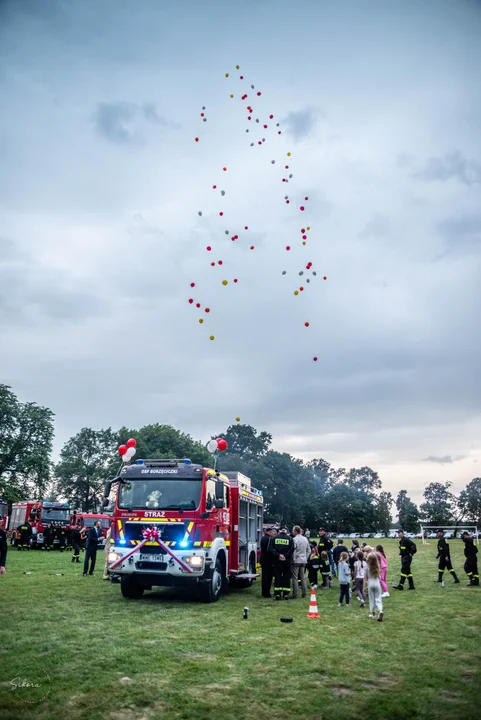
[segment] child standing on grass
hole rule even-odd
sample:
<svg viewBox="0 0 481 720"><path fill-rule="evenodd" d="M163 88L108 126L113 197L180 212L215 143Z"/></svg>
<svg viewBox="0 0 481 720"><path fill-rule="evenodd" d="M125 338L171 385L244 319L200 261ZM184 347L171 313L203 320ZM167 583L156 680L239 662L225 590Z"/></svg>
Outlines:
<svg viewBox="0 0 481 720"><path fill-rule="evenodd" d="M329 556L327 551L322 551L320 557L320 570L322 578L322 588L329 588L330 586L331 575L330 570Z"/></svg>
<svg viewBox="0 0 481 720"><path fill-rule="evenodd" d="M317 589L318 579L318 573L320 566L320 560L318 552L317 544L314 540L310 543L311 547L311 551L308 563L308 579L312 589Z"/></svg>
<svg viewBox="0 0 481 720"><path fill-rule="evenodd" d="M350 584L351 574L348 562L348 553L342 552L340 556L340 560L338 564L338 573L340 588L340 594L338 606L342 606L344 597L346 600L346 606L350 607Z"/></svg>
<svg viewBox="0 0 481 720"><path fill-rule="evenodd" d="M354 564L355 591L360 602L360 607L363 608L365 607L364 585L364 579L366 566L366 562L364 559L363 553L360 549L357 553L357 559Z"/></svg>
<svg viewBox="0 0 481 720"><path fill-rule="evenodd" d="M370 613L368 618L376 619L375 613L375 609L378 608L378 614L377 621L382 622L383 620L383 607L381 595L381 582L380 584L381 569L379 559L377 553L371 552L368 556L366 562L366 569L364 583L366 589L367 586L369 601Z"/></svg>
<svg viewBox="0 0 481 720"><path fill-rule="evenodd" d="M380 580L381 587L383 592L381 597L390 597L387 584L387 573L388 565L384 550L382 545L378 544L376 547L376 551L380 564L381 571Z"/></svg>

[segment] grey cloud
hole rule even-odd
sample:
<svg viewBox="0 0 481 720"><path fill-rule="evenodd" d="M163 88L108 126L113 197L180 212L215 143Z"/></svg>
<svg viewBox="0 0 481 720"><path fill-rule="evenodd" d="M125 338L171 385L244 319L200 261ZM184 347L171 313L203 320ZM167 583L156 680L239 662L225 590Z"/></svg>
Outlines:
<svg viewBox="0 0 481 720"><path fill-rule="evenodd" d="M376 214L368 221L362 231L357 235L362 239L366 239L370 237L379 238L383 238L388 235L389 235L391 228L389 221L385 216Z"/></svg>
<svg viewBox="0 0 481 720"><path fill-rule="evenodd" d="M115 143L123 144L137 142L139 141L139 136L132 127L132 123L138 111L137 106L132 104L118 102L113 104L105 103L100 103L97 108L95 115L94 123L98 132L108 140Z"/></svg>
<svg viewBox="0 0 481 720"><path fill-rule="evenodd" d="M469 186L476 184L481 183L481 164L473 160L466 159L458 150L440 157L433 157L429 159L424 169L416 174L416 176L429 182L436 181L440 181L445 182L451 179L456 179L463 184Z"/></svg>
<svg viewBox="0 0 481 720"><path fill-rule="evenodd" d="M400 153L399 155L398 153L396 160L396 164L398 168L405 168L411 165L412 163L412 156L406 153Z"/></svg>
<svg viewBox="0 0 481 720"><path fill-rule="evenodd" d="M427 462L443 464L450 464L457 461L462 460L464 456L458 456L455 458L449 455L441 457L433 456L429 456L423 459L424 462Z"/></svg>
<svg viewBox="0 0 481 720"><path fill-rule="evenodd" d="M178 125L168 123L166 119L158 113L156 106L152 103L145 103L141 106L134 103L119 102L115 103L100 103L97 107L93 119L94 125L98 133L110 142L123 145L132 144L141 144L144 139L141 131L142 127L142 120L163 127L171 127L178 128Z"/></svg>
<svg viewBox="0 0 481 720"><path fill-rule="evenodd" d="M34 325L36 313L46 318L57 320L71 320L91 318L105 315L109 307L108 303L99 296L94 288L85 287L59 271L54 271L35 262L22 253L12 241L0 238L0 326L19 325ZM10 258L3 253L4 246L10 250Z"/></svg>
<svg viewBox="0 0 481 720"><path fill-rule="evenodd" d="M293 137L297 141L304 139L310 134L316 125L317 119L315 116L313 108L308 107L303 110L290 112L284 120L282 124L286 126L287 130Z"/></svg>
<svg viewBox="0 0 481 720"><path fill-rule="evenodd" d="M165 118L157 113L157 110L154 104L144 104L142 107L142 111L146 120L150 121L163 126L167 126L167 122Z"/></svg>
<svg viewBox="0 0 481 720"><path fill-rule="evenodd" d="M453 254L458 255L478 255L481 249L481 214L463 216L446 219L437 224L437 230L439 234L443 239L445 243L445 247L444 251L437 259L442 259Z"/></svg>

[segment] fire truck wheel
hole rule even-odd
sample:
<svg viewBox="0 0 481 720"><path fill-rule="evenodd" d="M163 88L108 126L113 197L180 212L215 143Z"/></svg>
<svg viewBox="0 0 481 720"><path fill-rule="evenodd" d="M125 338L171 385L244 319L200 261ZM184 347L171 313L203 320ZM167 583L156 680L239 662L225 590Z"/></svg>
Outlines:
<svg viewBox="0 0 481 720"><path fill-rule="evenodd" d="M217 558L215 566L209 579L208 579L200 584L200 597L202 602L207 603L212 603L217 601L220 596L222 588L222 567L220 559Z"/></svg>
<svg viewBox="0 0 481 720"><path fill-rule="evenodd" d="M133 599L140 599L144 592L144 588L139 585L137 581L133 578L128 576L121 577L121 593L124 598Z"/></svg>
<svg viewBox="0 0 481 720"><path fill-rule="evenodd" d="M16 535L14 534L12 534L10 541L11 546L15 546L16 542Z"/></svg>

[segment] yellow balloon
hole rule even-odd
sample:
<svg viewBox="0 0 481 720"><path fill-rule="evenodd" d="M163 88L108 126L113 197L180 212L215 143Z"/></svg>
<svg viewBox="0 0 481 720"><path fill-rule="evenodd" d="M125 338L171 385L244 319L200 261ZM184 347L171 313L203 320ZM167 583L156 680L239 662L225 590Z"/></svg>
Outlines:
<svg viewBox="0 0 481 720"><path fill-rule="evenodd" d="M229 73L226 73L225 76L226 78L229 77Z"/></svg>
<svg viewBox="0 0 481 720"><path fill-rule="evenodd" d="M227 280L223 280L222 283L225 287L228 283L228 282Z"/></svg>
<svg viewBox="0 0 481 720"><path fill-rule="evenodd" d="M305 246L306 245L306 241L304 241L301 243Z"/></svg>
<svg viewBox="0 0 481 720"><path fill-rule="evenodd" d="M232 94L231 93L230 98L234 98L234 95Z"/></svg>
<svg viewBox="0 0 481 720"><path fill-rule="evenodd" d="M311 228L310 227L310 226L307 226L306 230L307 229L308 232Z"/></svg>
<svg viewBox="0 0 481 720"><path fill-rule="evenodd" d="M296 296L300 293L297 291L298 290L294 291L294 295L296 295Z"/></svg>
<svg viewBox="0 0 481 720"><path fill-rule="evenodd" d="M240 417L236 417L236 422L240 422Z"/></svg>
<svg viewBox="0 0 481 720"><path fill-rule="evenodd" d="M241 68L240 67L239 65L236 65L236 68L237 70Z"/></svg>
<svg viewBox="0 0 481 720"><path fill-rule="evenodd" d="M291 156L291 152L288 152L287 155L289 158Z"/></svg>
<svg viewBox="0 0 481 720"><path fill-rule="evenodd" d="M214 341L214 337L212 334L210 337L211 342L213 339Z"/></svg>
<svg viewBox="0 0 481 720"><path fill-rule="evenodd" d="M202 319L203 318L199 319L199 323L201 324L205 321Z"/></svg>

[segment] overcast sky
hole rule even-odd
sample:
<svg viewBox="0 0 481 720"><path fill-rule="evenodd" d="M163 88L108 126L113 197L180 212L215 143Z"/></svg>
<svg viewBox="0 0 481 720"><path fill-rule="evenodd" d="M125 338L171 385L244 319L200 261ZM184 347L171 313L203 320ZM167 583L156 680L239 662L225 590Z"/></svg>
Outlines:
<svg viewBox="0 0 481 720"><path fill-rule="evenodd" d="M404 487L418 501L427 482L452 480L456 490L481 473L481 261L481 4L475 0L344 0L240 0L236 3L214 0L144 0L4 1L0 5L0 376L22 398L50 406L56 414L56 450L79 428L169 423L204 440L240 419L274 435L274 447L305 459L322 456L338 468L370 464L393 493ZM309 225L305 247L299 231Z"/></svg>

